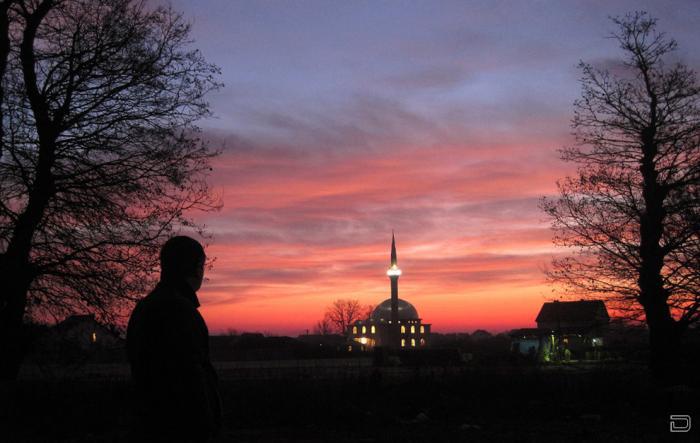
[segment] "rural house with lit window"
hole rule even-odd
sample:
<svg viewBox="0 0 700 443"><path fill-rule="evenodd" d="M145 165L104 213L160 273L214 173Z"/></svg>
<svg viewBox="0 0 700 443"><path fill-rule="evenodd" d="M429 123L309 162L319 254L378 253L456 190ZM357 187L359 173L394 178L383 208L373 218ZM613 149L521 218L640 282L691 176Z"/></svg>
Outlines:
<svg viewBox="0 0 700 443"><path fill-rule="evenodd" d="M112 347L121 346L123 341L116 332L106 327L96 320L95 316L91 314L89 315L73 315L68 317L63 321L56 325L55 330L57 337L65 341L71 342L83 349L91 349L97 347Z"/></svg>
<svg viewBox="0 0 700 443"><path fill-rule="evenodd" d="M572 302L558 301L544 303L536 319L537 328L524 328L511 331L511 350L525 354L536 354L544 361L552 361L576 359L598 359L604 342L604 337L607 331L610 320L605 304L600 300L581 300Z"/></svg>
<svg viewBox="0 0 700 443"><path fill-rule="evenodd" d="M367 319L357 321L349 327L347 332L349 340L363 350L367 350L379 346L397 349L404 349L421 348L427 346L430 334L430 324L423 324L415 307L407 301L398 298L398 280L402 272L398 267L395 239L392 232L391 257L391 263L387 272L391 285L391 297L378 305Z"/></svg>

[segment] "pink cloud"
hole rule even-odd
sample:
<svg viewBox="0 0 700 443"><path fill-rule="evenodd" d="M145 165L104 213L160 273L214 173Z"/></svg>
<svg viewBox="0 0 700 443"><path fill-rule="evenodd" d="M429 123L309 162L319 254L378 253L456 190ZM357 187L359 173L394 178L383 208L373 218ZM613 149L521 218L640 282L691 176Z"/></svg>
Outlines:
<svg viewBox="0 0 700 443"><path fill-rule="evenodd" d="M554 153L535 140L523 140L522 145L387 146L380 150L361 150L352 152L304 151L269 145L233 145L215 163L212 185L224 190L224 210L203 218L215 236L207 254L218 257L202 295L205 316L213 331L223 331L229 328L295 334L311 327L329 303L338 298L356 298L367 304L377 304L389 295L384 271L388 260L388 241L392 227L397 232L400 265L406 270L401 283L401 295L413 302L438 331L469 330L481 327L500 329L529 324L548 292L542 270L552 257L551 235L537 206L539 197L554 192L556 179L564 172ZM493 314L492 300L508 299L509 308L500 315Z"/></svg>

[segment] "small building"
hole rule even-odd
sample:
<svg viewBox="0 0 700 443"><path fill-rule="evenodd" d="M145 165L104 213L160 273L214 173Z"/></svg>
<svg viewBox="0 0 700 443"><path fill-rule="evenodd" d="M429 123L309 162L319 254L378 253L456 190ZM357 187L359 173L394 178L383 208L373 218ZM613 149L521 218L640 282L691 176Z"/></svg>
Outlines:
<svg viewBox="0 0 700 443"><path fill-rule="evenodd" d="M577 330L587 333L600 328L605 327L609 324L610 318L603 300L581 300L570 302L556 301L544 303L536 319L537 326L541 329L548 329L554 331L561 329L572 330Z"/></svg>
<svg viewBox="0 0 700 443"><path fill-rule="evenodd" d="M119 337L118 333L98 322L93 314L87 315L72 315L56 325L55 332L59 339L72 343L85 350L98 348L110 348L117 347L123 344L123 340Z"/></svg>
<svg viewBox="0 0 700 443"><path fill-rule="evenodd" d="M511 338L511 350L522 354L537 355L543 361L557 361L577 359L600 359L600 351L604 344L604 339L610 320L605 304L600 300L580 300L571 302L557 301L544 303L536 319L537 328L524 328L512 330L509 334Z"/></svg>
<svg viewBox="0 0 700 443"><path fill-rule="evenodd" d="M31 361L37 364L50 373L55 369L49 369L50 365L56 364L75 369L81 365L89 362L118 363L123 362L126 356L125 349L125 342L117 329L99 322L94 315L71 315L55 325L41 327L32 342Z"/></svg>
<svg viewBox="0 0 700 443"><path fill-rule="evenodd" d="M415 307L408 301L398 298L398 281L401 271L398 267L395 240L392 233L391 262L387 274L391 283L391 297L385 300L378 305L367 319L357 321L348 328L347 333L349 341L348 350L357 349L366 350L379 346L396 349L405 349L422 348L428 345L431 325L422 322Z"/></svg>
<svg viewBox="0 0 700 443"><path fill-rule="evenodd" d="M509 335L511 339L511 351L527 355L536 356L541 346L541 338L543 331L537 328L521 328L510 331Z"/></svg>

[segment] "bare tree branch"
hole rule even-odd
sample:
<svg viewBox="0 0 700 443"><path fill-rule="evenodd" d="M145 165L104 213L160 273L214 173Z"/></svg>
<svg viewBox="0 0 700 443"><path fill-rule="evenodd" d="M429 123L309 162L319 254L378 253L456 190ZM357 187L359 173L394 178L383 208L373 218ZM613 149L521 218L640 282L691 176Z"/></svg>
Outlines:
<svg viewBox="0 0 700 443"><path fill-rule="evenodd" d="M174 232L184 228L204 232L189 218L193 210L217 210L220 201L212 195L205 181L211 159L217 154L200 139L196 121L210 114L205 95L218 87L218 69L190 47L189 26L174 10L135 0L40 0L36 1L3 2L0 11L0 109L2 120L0 168L0 273L4 281L13 282L0 298L0 330L24 315L51 317L78 311L94 311L106 320L115 320L153 280L159 245ZM1 330L0 345L17 330Z"/></svg>

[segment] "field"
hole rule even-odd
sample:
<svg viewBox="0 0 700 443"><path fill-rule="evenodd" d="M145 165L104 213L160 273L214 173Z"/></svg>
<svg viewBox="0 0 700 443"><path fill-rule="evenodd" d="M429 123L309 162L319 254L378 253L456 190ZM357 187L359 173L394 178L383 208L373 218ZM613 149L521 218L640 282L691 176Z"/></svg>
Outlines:
<svg viewBox="0 0 700 443"><path fill-rule="evenodd" d="M654 389L644 366L619 363L585 368L574 365L537 367L531 366L374 368L369 361L360 359L329 361L250 362L220 365L221 389L225 412L224 426L219 441L254 442L304 441L375 442L385 441L408 442L453 441L457 442L614 441L654 442L659 441L698 441L698 425L688 433L669 433L669 414L687 414L698 418L698 385ZM130 419L130 387L124 366L96 366L76 374L49 379L26 376L23 380L1 386L2 408L0 412L1 440L5 442L44 441L84 442L127 442Z"/></svg>

